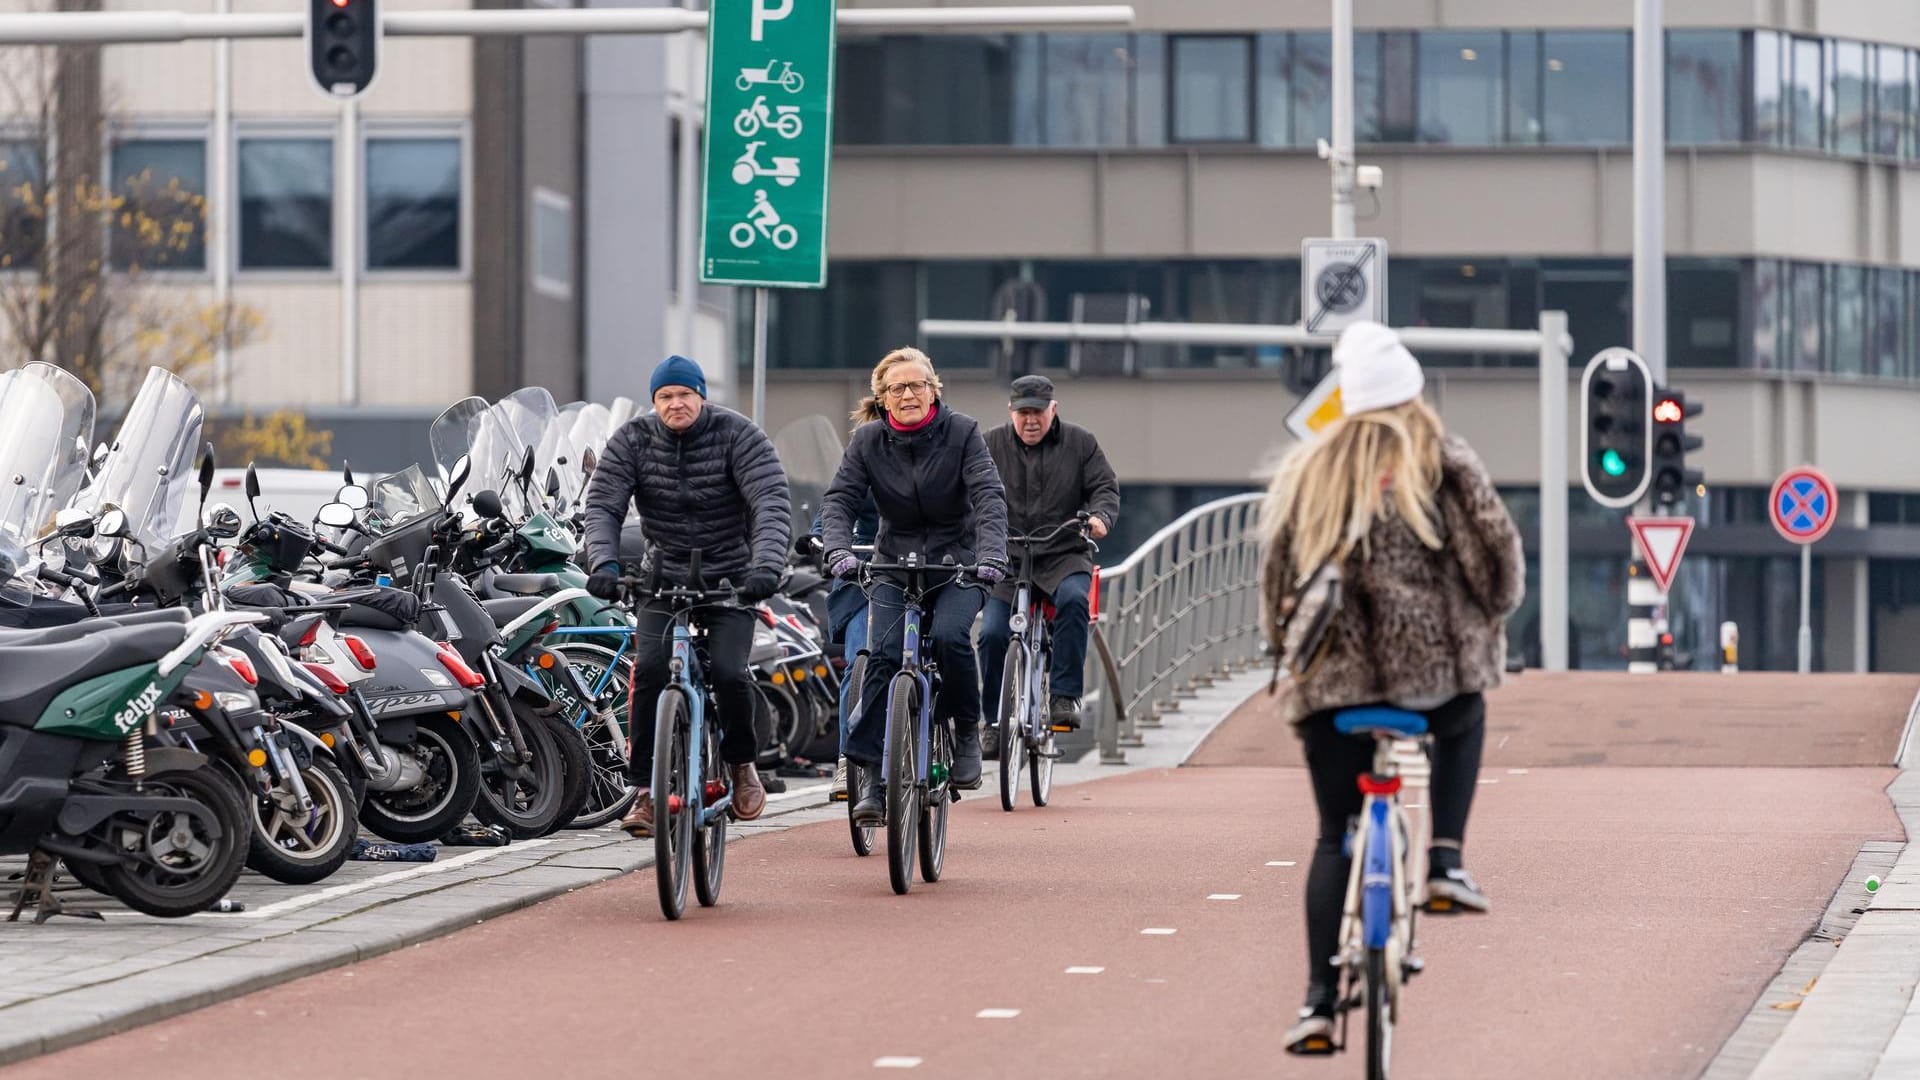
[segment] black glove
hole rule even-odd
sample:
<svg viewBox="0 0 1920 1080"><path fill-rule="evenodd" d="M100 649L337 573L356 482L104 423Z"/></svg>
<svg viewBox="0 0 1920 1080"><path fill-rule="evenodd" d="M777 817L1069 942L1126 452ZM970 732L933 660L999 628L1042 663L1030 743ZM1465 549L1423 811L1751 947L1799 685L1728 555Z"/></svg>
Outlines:
<svg viewBox="0 0 1920 1080"><path fill-rule="evenodd" d="M859 569L860 562L853 552L845 549L836 549L825 556L824 563L829 575L835 578L846 578Z"/></svg>
<svg viewBox="0 0 1920 1080"><path fill-rule="evenodd" d="M620 568L618 563L609 562L603 565L590 576L586 584L587 591L596 598L609 601L617 600L619 593Z"/></svg>
<svg viewBox="0 0 1920 1080"><path fill-rule="evenodd" d="M755 568L745 573L736 587L736 592L742 603L755 604L768 599L774 595L780 585L780 575L774 571Z"/></svg>

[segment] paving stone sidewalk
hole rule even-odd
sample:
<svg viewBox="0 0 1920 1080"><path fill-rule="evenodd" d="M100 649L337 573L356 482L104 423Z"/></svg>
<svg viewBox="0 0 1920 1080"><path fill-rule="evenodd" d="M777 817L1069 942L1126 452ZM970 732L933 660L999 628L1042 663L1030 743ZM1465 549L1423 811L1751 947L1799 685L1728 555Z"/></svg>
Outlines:
<svg viewBox="0 0 1920 1080"><path fill-rule="evenodd" d="M492 848L442 848L435 863L350 862L328 880L311 887L285 886L247 871L229 895L247 908L239 913L205 913L173 920L144 916L82 889L60 894L71 905L97 908L107 916L105 923L61 918L47 924L0 923L0 1067L314 973L403 948L652 864L652 842L630 840L611 826ZM1128 749L1124 766L1097 765L1097 751L1056 768L1056 787L1152 768L1177 767L1266 678L1251 671L1202 690L1157 724L1143 729L1145 745ZM812 822L844 819L845 805L826 803L827 782L789 780L789 791L773 794L765 817L730 829L734 842ZM990 764L983 787L966 798L996 798L996 773ZM25 858L0 859L0 882L24 869Z"/></svg>

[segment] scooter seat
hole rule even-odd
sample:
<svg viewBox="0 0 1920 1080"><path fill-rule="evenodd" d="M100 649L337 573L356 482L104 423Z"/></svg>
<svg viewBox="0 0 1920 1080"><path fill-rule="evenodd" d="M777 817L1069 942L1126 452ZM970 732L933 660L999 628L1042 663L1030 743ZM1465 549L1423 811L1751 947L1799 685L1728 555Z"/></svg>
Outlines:
<svg viewBox="0 0 1920 1080"><path fill-rule="evenodd" d="M486 585L498 592L523 597L537 597L559 591L561 583L557 574L499 574L490 578Z"/></svg>
<svg viewBox="0 0 1920 1080"><path fill-rule="evenodd" d="M75 640L107 630L157 626L183 626L192 620L191 612L180 608L166 608L106 615L71 624L33 629L0 628L0 648L57 643Z"/></svg>
<svg viewBox="0 0 1920 1080"><path fill-rule="evenodd" d="M535 608L544 602L544 598L537 596L517 596L505 598L481 600L482 606L494 620L496 626L503 627Z"/></svg>
<svg viewBox="0 0 1920 1080"><path fill-rule="evenodd" d="M14 640L0 645L0 687L6 687L4 700L0 700L0 724L31 728L60 693L88 679L157 661L185 640L184 623L104 628L96 623L88 636L71 640L22 644Z"/></svg>

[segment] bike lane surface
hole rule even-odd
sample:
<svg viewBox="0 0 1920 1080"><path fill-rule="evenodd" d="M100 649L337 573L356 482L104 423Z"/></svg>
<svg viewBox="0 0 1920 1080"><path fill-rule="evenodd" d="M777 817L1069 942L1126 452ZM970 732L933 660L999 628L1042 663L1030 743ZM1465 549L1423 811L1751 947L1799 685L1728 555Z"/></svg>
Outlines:
<svg viewBox="0 0 1920 1080"><path fill-rule="evenodd" d="M1301 894L1315 830L1305 773L1292 765L1197 766L1056 789L1054 807L1003 814L989 790L968 795L952 818L946 879L894 897L882 856L855 858L840 820L730 844L722 904L671 925L661 920L649 869L420 945L1 1071L6 1080L120 1073L153 1077L394 1077L659 1076L745 1068L803 1077L908 1069L919 1076L1310 1077L1354 1074L1361 1062L1298 1061L1279 1052L1304 982ZM1429 969L1411 985L1395 1062L1412 1077L1694 1077L1817 919L1863 841L1901 835L1882 791L1893 771L1879 768L1505 768L1489 763L1470 830L1467 862L1496 901L1492 916L1423 920L1421 950ZM1256 759L1288 761L1290 732L1236 718L1222 740L1273 751Z"/></svg>

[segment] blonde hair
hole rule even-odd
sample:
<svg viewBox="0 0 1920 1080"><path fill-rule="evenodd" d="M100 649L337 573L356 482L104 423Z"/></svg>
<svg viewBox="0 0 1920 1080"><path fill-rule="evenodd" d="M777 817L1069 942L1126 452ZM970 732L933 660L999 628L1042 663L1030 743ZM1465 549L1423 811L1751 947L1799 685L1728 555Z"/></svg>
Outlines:
<svg viewBox="0 0 1920 1080"><path fill-rule="evenodd" d="M868 422L881 419L887 415L882 401L888 373L895 367L905 363L917 363L925 367L935 400L939 400L943 385L930 358L919 349L909 346L895 349L882 358L872 371L869 384L870 394L862 399L853 411L850 418L856 426Z"/></svg>
<svg viewBox="0 0 1920 1080"><path fill-rule="evenodd" d="M1279 573L1270 545L1288 531L1291 581L1300 580L1337 552L1362 545L1385 508L1389 490L1393 509L1428 549L1439 550L1443 543L1436 526L1436 497L1441 478L1440 443L1445 431L1439 417L1419 398L1394 408L1364 412L1341 419L1313 442L1297 446L1282 462L1268 492L1260 530L1269 550L1268 573Z"/></svg>

